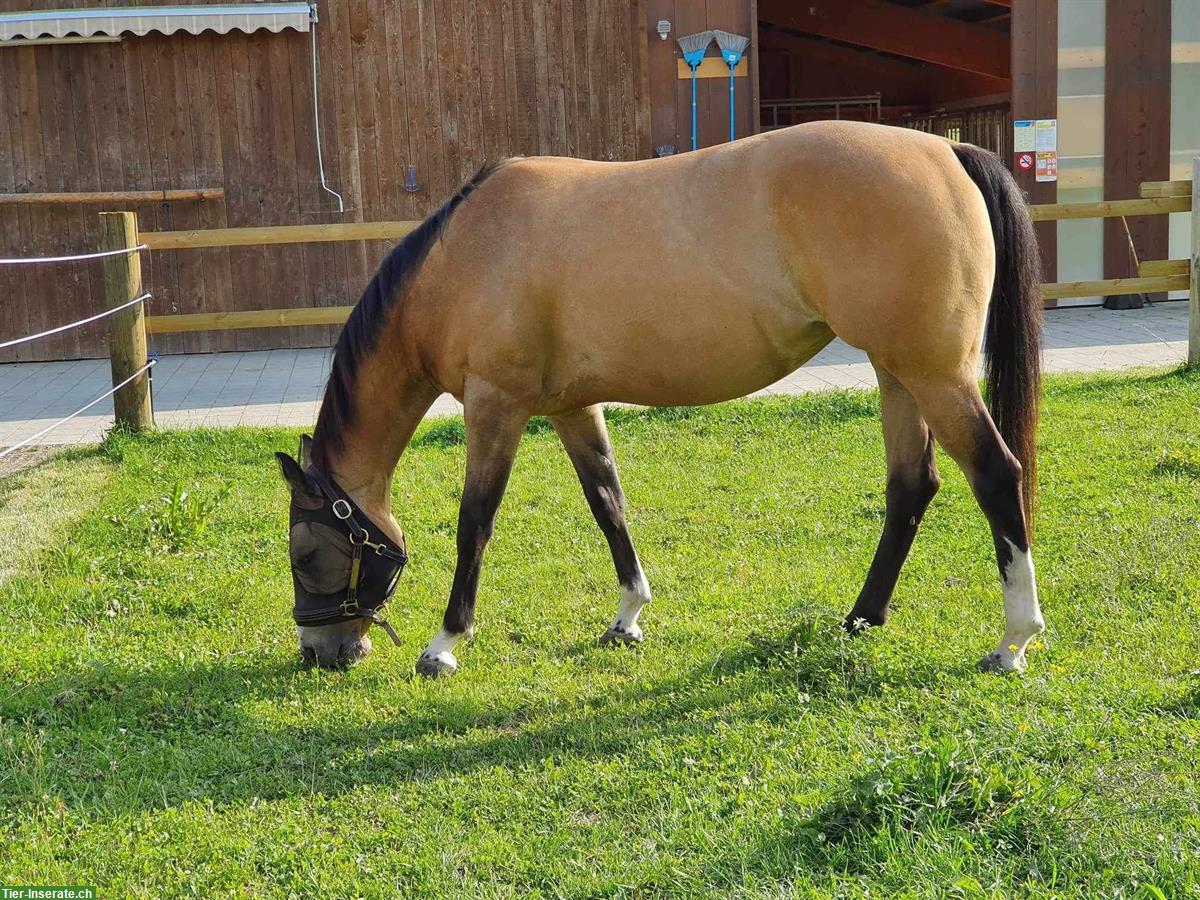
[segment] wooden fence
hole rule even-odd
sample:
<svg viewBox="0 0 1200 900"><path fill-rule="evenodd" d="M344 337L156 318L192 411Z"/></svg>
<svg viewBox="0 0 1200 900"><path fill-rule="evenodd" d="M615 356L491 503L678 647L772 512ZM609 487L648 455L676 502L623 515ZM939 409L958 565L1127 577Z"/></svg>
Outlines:
<svg viewBox="0 0 1200 900"><path fill-rule="evenodd" d="M690 83L676 79L674 36L713 27L750 35L748 2L679 0L670 41L659 41L645 0L319 0L319 22L313 31L150 34L117 42L11 47L0 49L0 245L5 256L58 255L97 242L96 212L135 208L143 230L218 229L289 223L307 224L420 219L432 212L487 160L534 154L627 160L652 157L650 93L657 85L653 62L664 53L671 67L662 79L672 98ZM247 295L264 307L317 306L338 301L347 284L366 284L387 249L382 243L363 241L161 254L141 274L158 310L185 313L244 308ZM0 341L101 311L107 301L97 266L67 278L47 267L0 268ZM163 341L173 352L327 345L328 329L276 329L276 333L219 331ZM77 329L0 356L6 361L104 356L102 329ZM0 0L0 11L173 5L197 0ZM712 137L728 136L728 78L703 80L700 99L711 104ZM345 212L320 188L310 53L314 34L319 58L317 97L324 170L330 186L344 195ZM748 108L750 93L738 79L737 101Z"/></svg>
<svg viewBox="0 0 1200 900"><path fill-rule="evenodd" d="M1139 199L1030 206L1034 221L1053 221L1191 212L1191 259L1142 261L1137 277L1131 278L1043 284L1042 296L1047 299L1190 290L1188 364L1200 365L1200 157L1194 160L1192 181L1143 182ZM137 233L135 223L120 231L110 230L110 249L141 244L155 251L379 239L397 240L420 224L414 220L357 223L212 229ZM130 320L128 327L159 335L191 332L308 325L337 325L343 323L353 307L337 306L146 316L143 322ZM109 305L116 306L141 293L140 272L130 265L106 280ZM132 334L122 345L142 350L113 357L112 373L114 386L146 364L144 340ZM146 386L136 380L116 394L119 421L124 408L143 418L121 420L134 429L148 426L150 412L144 404L120 401L123 393L141 398Z"/></svg>

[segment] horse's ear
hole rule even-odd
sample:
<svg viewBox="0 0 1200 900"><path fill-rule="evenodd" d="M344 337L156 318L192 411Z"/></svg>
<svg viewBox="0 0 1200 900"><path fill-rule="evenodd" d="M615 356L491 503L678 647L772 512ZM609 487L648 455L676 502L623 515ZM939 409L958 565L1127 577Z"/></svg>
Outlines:
<svg viewBox="0 0 1200 900"><path fill-rule="evenodd" d="M306 474L300 464L286 453L276 452L275 457L278 463L283 477L290 487L294 495L302 495L308 497L318 496L319 492L316 486Z"/></svg>
<svg viewBox="0 0 1200 900"><path fill-rule="evenodd" d="M299 457L300 466L306 470L311 464L311 452L313 441L312 435L302 434L300 438Z"/></svg>

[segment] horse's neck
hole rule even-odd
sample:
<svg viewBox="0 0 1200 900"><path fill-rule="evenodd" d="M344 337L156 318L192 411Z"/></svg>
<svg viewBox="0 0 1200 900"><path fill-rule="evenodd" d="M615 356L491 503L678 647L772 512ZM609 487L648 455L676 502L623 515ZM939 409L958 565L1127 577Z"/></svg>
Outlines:
<svg viewBox="0 0 1200 900"><path fill-rule="evenodd" d="M393 473L418 424L438 394L437 390L425 380L387 365L388 354L376 354L364 364L354 386L355 421L342 435L342 448L326 457L326 467L338 484L376 521L385 527L394 523L390 510L390 492ZM399 540L398 533L391 538Z"/></svg>

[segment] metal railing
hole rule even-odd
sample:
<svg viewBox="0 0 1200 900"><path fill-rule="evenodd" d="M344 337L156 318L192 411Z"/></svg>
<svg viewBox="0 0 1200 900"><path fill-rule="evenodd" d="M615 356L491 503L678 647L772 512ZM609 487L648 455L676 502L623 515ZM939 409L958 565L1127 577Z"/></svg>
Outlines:
<svg viewBox="0 0 1200 900"><path fill-rule="evenodd" d="M843 119L843 113L854 120L878 122L882 121L882 96L878 93L868 95L819 98L795 98L759 101L761 131L769 131L819 119L828 119L830 111L834 120Z"/></svg>

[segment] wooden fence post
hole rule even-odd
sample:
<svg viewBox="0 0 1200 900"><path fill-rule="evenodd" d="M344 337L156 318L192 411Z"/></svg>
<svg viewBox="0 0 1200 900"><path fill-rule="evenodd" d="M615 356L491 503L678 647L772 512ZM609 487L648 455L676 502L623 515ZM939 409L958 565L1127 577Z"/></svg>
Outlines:
<svg viewBox="0 0 1200 900"><path fill-rule="evenodd" d="M1193 160L1191 195L1192 201L1191 226L1191 242L1189 312L1189 338L1188 361L1189 365L1200 365L1200 156Z"/></svg>
<svg viewBox="0 0 1200 900"><path fill-rule="evenodd" d="M147 365L148 359L143 303L138 303L110 316L110 360L113 386L120 384ZM140 255L137 251L105 258L104 279L108 308L119 306L142 294ZM113 396L116 424L137 432L150 428L153 423L148 371L143 372ZM139 244L136 214L132 212L100 213L103 231L102 246L106 251L135 247Z"/></svg>

